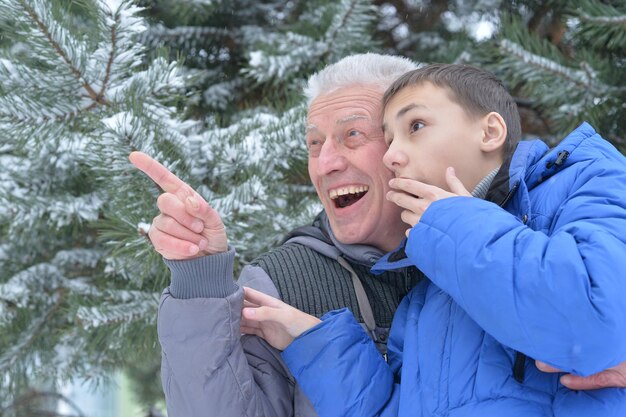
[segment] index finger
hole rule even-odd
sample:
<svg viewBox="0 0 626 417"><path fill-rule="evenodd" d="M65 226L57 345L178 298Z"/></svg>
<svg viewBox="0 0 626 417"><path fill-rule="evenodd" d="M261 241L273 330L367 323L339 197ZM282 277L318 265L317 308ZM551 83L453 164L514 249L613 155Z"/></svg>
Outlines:
<svg viewBox="0 0 626 417"><path fill-rule="evenodd" d="M392 189L396 189L401 190L410 194L421 197L423 195L427 192L433 190L434 186L424 183L420 181L406 178L399 177L389 180L389 185Z"/></svg>
<svg viewBox="0 0 626 417"><path fill-rule="evenodd" d="M164 166L157 161L146 154L141 152L136 151L130 153L129 158L130 162L137 168L143 172L165 191L173 194L177 194L177 191L188 188L189 186L173 174Z"/></svg>
<svg viewBox="0 0 626 417"><path fill-rule="evenodd" d="M249 287L244 287L245 300L254 304L258 306L279 307L283 304L283 302L271 296L259 291Z"/></svg>

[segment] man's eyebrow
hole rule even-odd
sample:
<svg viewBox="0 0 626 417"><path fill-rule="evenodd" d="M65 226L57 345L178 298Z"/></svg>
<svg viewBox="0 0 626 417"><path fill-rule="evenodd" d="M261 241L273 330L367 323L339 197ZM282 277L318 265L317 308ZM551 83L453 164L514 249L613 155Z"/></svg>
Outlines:
<svg viewBox="0 0 626 417"><path fill-rule="evenodd" d="M344 124L354 120L369 120L369 117L365 115L358 114L354 114L337 120L336 123L338 125Z"/></svg>
<svg viewBox="0 0 626 417"><path fill-rule="evenodd" d="M370 120L369 116L358 114L353 114L355 115L350 115L343 118L339 119L336 121L336 125L342 125L354 120ZM306 127L306 132L309 132L313 130L318 130L318 127L314 124L308 124Z"/></svg>

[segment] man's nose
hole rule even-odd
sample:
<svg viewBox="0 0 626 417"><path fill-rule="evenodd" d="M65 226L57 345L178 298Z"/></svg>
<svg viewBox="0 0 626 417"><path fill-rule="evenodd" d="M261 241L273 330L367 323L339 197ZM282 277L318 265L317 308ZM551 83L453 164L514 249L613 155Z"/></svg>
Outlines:
<svg viewBox="0 0 626 417"><path fill-rule="evenodd" d="M328 138L322 145L318 159L318 166L321 174L326 175L336 171L341 171L345 169L347 165L347 160L344 154L345 148L336 140L332 138Z"/></svg>

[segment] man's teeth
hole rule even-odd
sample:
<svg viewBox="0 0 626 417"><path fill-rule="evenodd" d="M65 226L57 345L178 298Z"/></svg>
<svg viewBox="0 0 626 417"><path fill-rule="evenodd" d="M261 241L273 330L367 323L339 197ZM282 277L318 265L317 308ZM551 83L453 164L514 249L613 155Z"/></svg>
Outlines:
<svg viewBox="0 0 626 417"><path fill-rule="evenodd" d="M367 186L352 186L348 187L331 190L329 191L329 195L331 199L335 199L341 196L349 194L353 194L362 193L368 191L369 187Z"/></svg>

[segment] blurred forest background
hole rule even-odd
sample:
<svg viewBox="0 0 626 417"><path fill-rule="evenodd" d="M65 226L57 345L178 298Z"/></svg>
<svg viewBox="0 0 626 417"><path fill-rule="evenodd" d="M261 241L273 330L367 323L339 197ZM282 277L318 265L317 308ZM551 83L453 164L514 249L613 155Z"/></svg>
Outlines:
<svg viewBox="0 0 626 417"><path fill-rule="evenodd" d="M160 190L127 163L127 154L139 149L157 158L196 189L223 214L231 243L237 248L241 265L280 241L289 229L309 222L320 208L308 179L304 143L305 106L300 91L309 74L351 53L368 51L402 55L420 62L463 62L486 67L503 79L518 101L526 134L556 141L585 119L624 153L626 146L626 3L622 0L545 0L512 1L490 0L281 0L0 0L0 416L84 415L59 388L76 377L88 384L101 383L123 371L146 415L158 415L162 397L159 375L160 350L156 338L156 310L160 292L168 283L168 272L145 235L156 212L155 199ZM58 412L60 403L69 404L70 414Z"/></svg>

